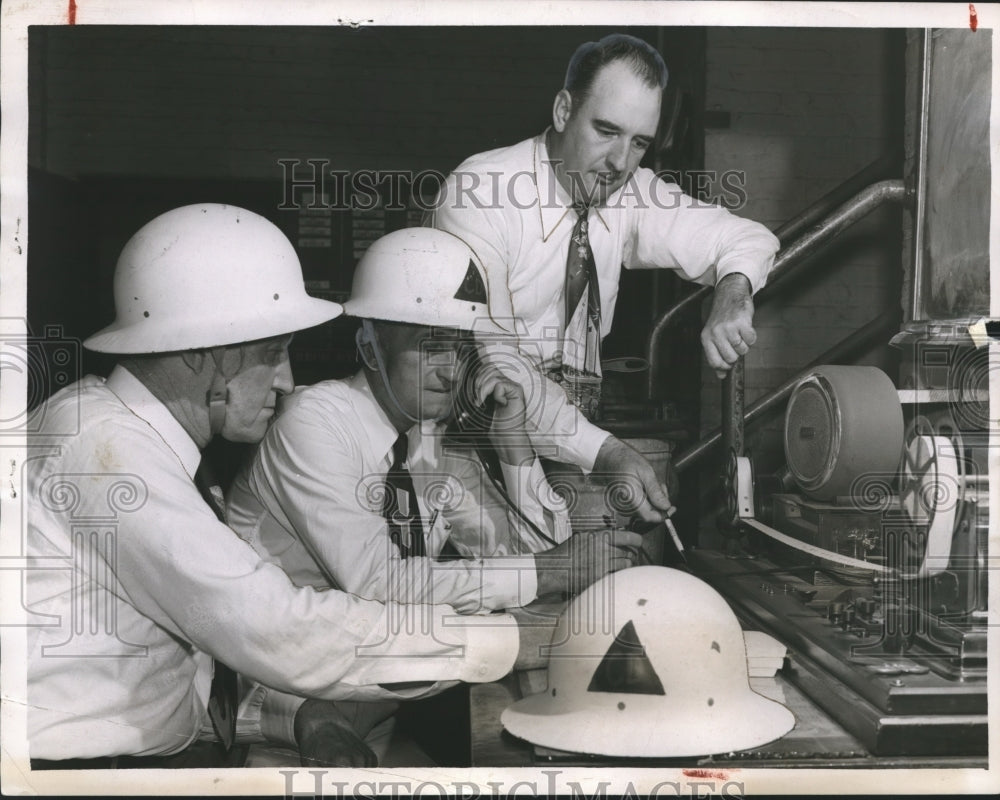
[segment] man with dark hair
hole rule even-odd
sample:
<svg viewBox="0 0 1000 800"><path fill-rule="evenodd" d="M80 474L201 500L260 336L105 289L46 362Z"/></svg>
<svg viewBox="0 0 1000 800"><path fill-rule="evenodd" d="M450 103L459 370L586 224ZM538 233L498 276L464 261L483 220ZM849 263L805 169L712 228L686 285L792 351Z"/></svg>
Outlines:
<svg viewBox="0 0 1000 800"><path fill-rule="evenodd" d="M538 136L514 145L470 157L447 179L425 223L455 233L471 245L487 269L492 313L521 335L517 356L532 363L538 381L525 395L545 398L533 405L536 449L547 448L554 458L597 472L630 476L641 488L637 510L645 519L656 520L672 511L669 497L643 456L587 420L597 411L601 379L600 342L611 330L621 267L672 269L684 279L715 286L712 308L701 337L707 360L720 377L755 343L752 294L764 285L778 246L777 239L761 225L685 195L680 188L637 165L655 139L667 69L660 54L646 42L621 33L581 45L571 59L564 86L555 96L552 126ZM509 351L495 359L502 370L515 359Z"/></svg>
<svg viewBox="0 0 1000 800"><path fill-rule="evenodd" d="M596 42L587 42L579 46L571 58L567 70L564 86L578 105L583 103L602 67L616 61L620 61L631 69L634 74L651 87L666 88L668 79L668 70L659 52L645 41L625 34L612 34Z"/></svg>

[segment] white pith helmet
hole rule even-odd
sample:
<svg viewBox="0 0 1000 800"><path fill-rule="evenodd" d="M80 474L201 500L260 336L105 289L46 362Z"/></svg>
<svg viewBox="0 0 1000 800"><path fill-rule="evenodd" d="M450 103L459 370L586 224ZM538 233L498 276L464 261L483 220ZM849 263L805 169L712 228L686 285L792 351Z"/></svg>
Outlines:
<svg viewBox="0 0 1000 800"><path fill-rule="evenodd" d="M235 206L205 203L181 207L158 216L141 228L123 248L114 275L115 321L83 342L93 351L120 354L146 354L226 346L284 334L311 327L339 316L343 309L339 304L306 295L298 255L279 228L260 215Z"/></svg>
<svg viewBox="0 0 1000 800"><path fill-rule="evenodd" d="M554 632L549 657L547 690L512 703L501 715L502 725L514 735L545 747L608 756L675 757L713 754L757 747L782 736L794 727L795 718L787 708L754 692L749 688L744 637L736 616L723 598L709 585L687 573L665 567L643 566L609 574L580 594L565 610Z"/></svg>
<svg viewBox="0 0 1000 800"><path fill-rule="evenodd" d="M372 243L356 267L350 299L344 303L345 313L354 317L402 322L433 327L449 327L490 334L505 334L504 330L494 322L489 313L486 277L474 252L464 241L445 231L429 228L406 228L388 234Z"/></svg>

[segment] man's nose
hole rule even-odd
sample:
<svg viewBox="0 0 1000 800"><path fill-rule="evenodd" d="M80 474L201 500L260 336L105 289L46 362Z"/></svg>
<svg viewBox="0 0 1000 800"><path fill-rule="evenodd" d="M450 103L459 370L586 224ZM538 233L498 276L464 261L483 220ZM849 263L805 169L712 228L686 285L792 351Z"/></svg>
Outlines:
<svg viewBox="0 0 1000 800"><path fill-rule="evenodd" d="M294 388L294 380L287 350L284 355L283 359L276 370L273 382L273 387L279 396L285 394L292 392Z"/></svg>
<svg viewBox="0 0 1000 800"><path fill-rule="evenodd" d="M447 363L439 364L436 370L439 379L446 388L451 389L458 379L459 375L459 366L458 359L453 357Z"/></svg>
<svg viewBox="0 0 1000 800"><path fill-rule="evenodd" d="M611 145L608 151L607 158L607 163L610 168L618 172L624 172L627 167L628 153L628 141L623 137L618 137Z"/></svg>

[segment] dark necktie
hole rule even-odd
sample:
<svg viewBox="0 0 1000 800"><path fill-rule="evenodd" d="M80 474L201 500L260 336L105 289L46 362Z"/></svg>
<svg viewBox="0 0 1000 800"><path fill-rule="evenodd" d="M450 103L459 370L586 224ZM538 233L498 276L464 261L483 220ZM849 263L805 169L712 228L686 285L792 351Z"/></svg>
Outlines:
<svg viewBox="0 0 1000 800"><path fill-rule="evenodd" d="M568 325L588 287L593 287L588 292L587 314L590 322L600 321L600 307L599 288L596 281L596 269L592 250L589 240L588 221L589 207L575 204L574 209L579 216L573 230L567 255L566 288L566 324Z"/></svg>
<svg viewBox="0 0 1000 800"><path fill-rule="evenodd" d="M573 229L568 250L565 287L565 324L561 375L568 398L592 419L596 416L600 393L601 313L600 293L593 252L589 240L588 221L589 207L577 205L573 207L579 217Z"/></svg>
<svg viewBox="0 0 1000 800"><path fill-rule="evenodd" d="M424 538L423 525L411 476L406 466L408 445L406 433L399 435L393 446L393 462L386 476L386 496L383 508L383 515L387 520L391 539L398 548L403 558L425 556L426 552Z"/></svg>
<svg viewBox="0 0 1000 800"><path fill-rule="evenodd" d="M235 741L238 700L237 673L219 660L215 658L208 708L209 716L216 734L222 742L227 752ZM211 476L211 469L204 462L196 472L195 483L202 496L221 522L226 522L221 489Z"/></svg>

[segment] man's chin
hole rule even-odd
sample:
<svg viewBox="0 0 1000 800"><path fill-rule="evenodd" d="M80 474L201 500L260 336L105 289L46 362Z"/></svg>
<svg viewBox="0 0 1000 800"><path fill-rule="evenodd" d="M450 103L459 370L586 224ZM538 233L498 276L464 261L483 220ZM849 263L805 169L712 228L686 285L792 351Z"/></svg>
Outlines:
<svg viewBox="0 0 1000 800"><path fill-rule="evenodd" d="M246 444L257 444L263 439L269 426L269 422L251 429L242 429L231 432L224 432L220 435L228 441L235 443Z"/></svg>
<svg viewBox="0 0 1000 800"><path fill-rule="evenodd" d="M599 203L603 203L612 195L623 187L626 180L622 177L609 182L596 181L592 191L595 202Z"/></svg>
<svg viewBox="0 0 1000 800"><path fill-rule="evenodd" d="M421 406L418 417L422 420L431 421L439 421L443 419L450 418L453 414L453 403L449 401L444 403L428 401Z"/></svg>

